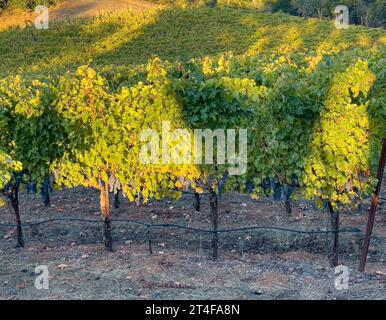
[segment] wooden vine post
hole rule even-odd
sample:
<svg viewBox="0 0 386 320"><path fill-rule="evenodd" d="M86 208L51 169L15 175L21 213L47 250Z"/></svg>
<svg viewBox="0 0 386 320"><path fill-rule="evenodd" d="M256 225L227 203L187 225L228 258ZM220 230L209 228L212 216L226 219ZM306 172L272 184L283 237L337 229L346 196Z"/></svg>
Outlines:
<svg viewBox="0 0 386 320"><path fill-rule="evenodd" d="M213 229L212 247L213 249L213 258L217 260L218 254L218 203L218 194L211 187L209 196L210 212Z"/></svg>
<svg viewBox="0 0 386 320"><path fill-rule="evenodd" d="M291 215L292 213L291 203L290 200L285 200L285 210L287 215Z"/></svg>
<svg viewBox="0 0 386 320"><path fill-rule="evenodd" d="M119 207L120 209L120 203L119 192L120 192L118 189L114 195L114 208L118 209Z"/></svg>
<svg viewBox="0 0 386 320"><path fill-rule="evenodd" d="M369 213L366 231L363 246L362 254L360 259L359 272L363 272L365 269L366 262L372 233L377 207L379 203L379 199L381 188L386 162L386 138L383 138L383 145L379 165L378 172L377 176L378 182L376 189L372 197L371 205Z"/></svg>
<svg viewBox="0 0 386 320"><path fill-rule="evenodd" d="M332 231L334 231L333 236L333 240L331 249L328 256L329 260L331 266L336 267L339 263L339 212L335 210L334 209L331 204L332 203L328 203L328 210L330 218Z"/></svg>
<svg viewBox="0 0 386 320"><path fill-rule="evenodd" d="M113 243L111 231L111 217L110 210L109 191L109 187L108 183L102 183L100 191L100 202L103 221L103 239L106 251L112 252L113 250Z"/></svg>
<svg viewBox="0 0 386 320"><path fill-rule="evenodd" d="M200 212L200 194L196 192L194 192L194 200L193 205L194 207L196 212Z"/></svg>

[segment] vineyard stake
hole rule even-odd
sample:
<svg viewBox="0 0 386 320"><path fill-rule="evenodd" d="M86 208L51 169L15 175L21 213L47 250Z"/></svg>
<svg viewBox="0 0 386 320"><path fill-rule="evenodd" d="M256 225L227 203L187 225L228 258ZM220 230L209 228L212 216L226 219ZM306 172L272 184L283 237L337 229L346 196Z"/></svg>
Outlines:
<svg viewBox="0 0 386 320"><path fill-rule="evenodd" d="M200 194L196 192L194 192L194 205L193 203L196 212L200 212Z"/></svg>
<svg viewBox="0 0 386 320"><path fill-rule="evenodd" d="M111 230L111 216L110 212L109 191L109 187L107 183L102 183L100 191L100 198L101 208L103 220L103 234L105 249L110 252L113 252L113 242Z"/></svg>
<svg viewBox="0 0 386 320"><path fill-rule="evenodd" d="M213 228L212 249L213 247L213 258L217 260L218 254L218 196L216 192L211 187L209 199L210 207L210 212Z"/></svg>
<svg viewBox="0 0 386 320"><path fill-rule="evenodd" d="M120 207L120 203L119 192L121 191L117 190L114 196L114 207L115 209L119 209Z"/></svg>
<svg viewBox="0 0 386 320"><path fill-rule="evenodd" d="M383 146L380 159L377 178L378 178L378 183L375 192L372 197L371 207L369 212L368 221L367 225L366 232L363 244L363 249L360 261L359 270L360 272L364 272L365 267L369 248L372 231L375 219L376 210L379 203L379 199L382 182L386 163L386 138L383 138Z"/></svg>
<svg viewBox="0 0 386 320"><path fill-rule="evenodd" d="M151 255L153 254L152 246L151 231L151 227L149 224L147 227L147 237L149 249L150 256Z"/></svg>
<svg viewBox="0 0 386 320"><path fill-rule="evenodd" d="M292 213L291 203L290 200L285 200L285 210L287 215L291 215Z"/></svg>
<svg viewBox="0 0 386 320"><path fill-rule="evenodd" d="M335 210L334 209L331 204L332 203L328 203L328 211L329 213L331 226L333 231L334 231L333 236L333 240L331 249L328 255L329 261L331 266L334 267L338 266L339 260L339 230L340 226L339 217L339 211Z"/></svg>

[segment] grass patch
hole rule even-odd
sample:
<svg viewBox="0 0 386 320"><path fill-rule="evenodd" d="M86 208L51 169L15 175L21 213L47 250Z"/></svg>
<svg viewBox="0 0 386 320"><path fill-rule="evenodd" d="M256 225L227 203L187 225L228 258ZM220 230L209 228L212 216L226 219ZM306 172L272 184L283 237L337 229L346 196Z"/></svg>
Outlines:
<svg viewBox="0 0 386 320"><path fill-rule="evenodd" d="M145 63L155 54L166 60L185 60L207 56L217 56L230 50L237 54L245 54L249 55L300 52L337 52L360 48L367 48L373 50L381 50L386 43L386 31L382 29L370 29L353 25L347 30L337 30L332 22L312 19L306 20L280 13L272 14L259 13L252 9L211 8L164 8L141 12L129 11L117 14L108 14L95 18L51 23L49 30L37 30L33 27L19 28L9 28L0 32L0 73L1 77L13 74L59 74L88 63L94 66L105 65L120 65L133 66Z"/></svg>

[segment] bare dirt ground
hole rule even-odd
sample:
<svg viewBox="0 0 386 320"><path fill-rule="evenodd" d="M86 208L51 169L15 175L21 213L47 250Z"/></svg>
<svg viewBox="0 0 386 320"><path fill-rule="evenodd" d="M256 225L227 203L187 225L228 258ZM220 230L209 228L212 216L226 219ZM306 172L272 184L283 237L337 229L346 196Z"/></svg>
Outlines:
<svg viewBox="0 0 386 320"><path fill-rule="evenodd" d="M338 291L334 285L334 270L329 267L326 257L330 246L330 236L297 234L264 230L246 231L220 235L220 248L219 257L216 261L211 258L211 235L175 229L153 229L151 233L153 255L149 251L146 227L120 222L113 222L113 235L115 243L115 253L105 253L101 243L101 223L54 222L34 227L25 227L26 249L15 249L15 230L0 226L0 299L386 299L386 205L382 203L377 215L366 273L362 274L357 271L363 233L353 234L341 234L341 263L349 267L349 289ZM231 193L220 198L220 228L238 227L252 225L281 226L299 230L322 230L329 227L327 213L314 209L311 203L295 202L292 216L286 216L281 203L274 202L269 198L256 201L242 195ZM80 218L99 220L98 195L96 191L78 188L53 193L51 207L47 208L31 195L23 194L21 199L22 217L24 224L54 218ZM131 204L124 199L119 209L113 209L113 219L131 219L155 223L168 223L205 228L210 228L207 199L203 198L201 214L193 211L191 195L186 195L177 202L163 201L139 205ZM368 201L359 210L342 214L341 227L356 227L364 231L367 219ZM37 290L34 286L35 277L34 270L37 265L47 265L50 273L50 290ZM11 211L5 206L0 211L2 224L13 223L14 219Z"/></svg>
<svg viewBox="0 0 386 320"><path fill-rule="evenodd" d="M157 5L143 0L67 0L49 9L49 17L53 20L63 20L87 17L93 17L110 12L119 12L124 10L131 9L140 11L157 7ZM0 14L0 29L4 29L13 26L19 26L23 27L29 23L33 23L37 15L33 12L20 11L14 11L7 13Z"/></svg>

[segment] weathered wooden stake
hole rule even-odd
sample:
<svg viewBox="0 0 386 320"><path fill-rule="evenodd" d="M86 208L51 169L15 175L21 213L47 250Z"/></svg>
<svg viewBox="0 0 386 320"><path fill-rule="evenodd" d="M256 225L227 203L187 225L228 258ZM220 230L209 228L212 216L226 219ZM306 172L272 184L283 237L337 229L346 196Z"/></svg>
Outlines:
<svg viewBox="0 0 386 320"><path fill-rule="evenodd" d="M376 210L379 203L379 197L385 168L386 162L386 138L382 138L383 145L379 165L377 177L378 179L378 183L375 191L372 197L372 200L368 218L368 224L367 222L366 232L363 244L363 249L362 254L360 259L359 272L363 272L365 269L366 262L369 248L372 231L375 219Z"/></svg>
<svg viewBox="0 0 386 320"><path fill-rule="evenodd" d="M119 190L115 193L114 198L114 208L118 209L119 207L120 209L120 202L119 193L120 191Z"/></svg>
<svg viewBox="0 0 386 320"><path fill-rule="evenodd" d="M213 229L212 247L213 249L213 258L217 260L218 254L218 203L218 196L216 192L212 189L211 188L209 197L210 207L210 211Z"/></svg>
<svg viewBox="0 0 386 320"><path fill-rule="evenodd" d="M100 197L101 207L103 222L103 239L106 251L112 252L113 250L113 242L111 230L111 221L110 210L109 191L109 187L107 183L105 185L101 187L101 192Z"/></svg>
<svg viewBox="0 0 386 320"><path fill-rule="evenodd" d="M285 210L287 215L291 215L292 213L291 203L290 199L286 199L285 202Z"/></svg>
<svg viewBox="0 0 386 320"><path fill-rule="evenodd" d="M150 255L154 254L153 253L152 246L151 231L151 227L149 224L147 227L147 235L149 250Z"/></svg>
<svg viewBox="0 0 386 320"><path fill-rule="evenodd" d="M331 204L332 203L328 203L328 209L330 217L332 231L336 231L333 234L333 241L332 246L330 252L328 256L330 264L330 265L334 267L338 265L339 261L339 212L334 210Z"/></svg>
<svg viewBox="0 0 386 320"><path fill-rule="evenodd" d="M196 192L194 194L194 202L193 204L196 212L200 212L200 194Z"/></svg>

